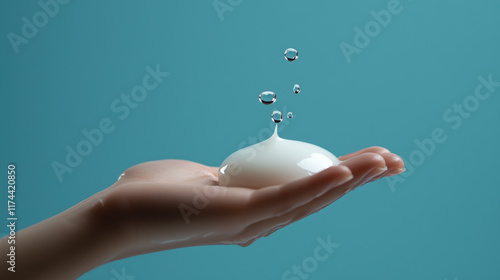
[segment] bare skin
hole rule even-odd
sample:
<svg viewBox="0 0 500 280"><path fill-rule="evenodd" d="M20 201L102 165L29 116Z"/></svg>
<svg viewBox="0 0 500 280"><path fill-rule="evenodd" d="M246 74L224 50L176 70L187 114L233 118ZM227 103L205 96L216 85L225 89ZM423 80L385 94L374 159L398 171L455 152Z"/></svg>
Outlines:
<svg viewBox="0 0 500 280"><path fill-rule="evenodd" d="M322 209L357 187L371 181L404 172L404 164L400 157L381 147L371 147L340 158L343 162L339 166L329 168L315 175L285 184L256 189L217 186L217 167L205 166L197 163L177 160L166 160L142 163L127 169L115 184L61 213L17 233L16 242L16 273L11 273L5 266L0 272L0 279L75 279L96 267L112 261L141 254L190 246L228 244L248 246L258 239ZM7 237L0 240L0 252L8 252ZM2 253L6 265L6 254Z"/></svg>

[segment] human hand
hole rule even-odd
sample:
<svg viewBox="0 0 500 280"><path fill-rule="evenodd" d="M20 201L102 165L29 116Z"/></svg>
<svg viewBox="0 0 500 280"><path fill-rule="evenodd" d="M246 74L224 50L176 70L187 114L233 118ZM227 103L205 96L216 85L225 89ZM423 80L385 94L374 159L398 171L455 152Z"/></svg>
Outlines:
<svg viewBox="0 0 500 280"><path fill-rule="evenodd" d="M356 187L380 178L397 174L404 170L404 165L400 157L380 147L371 147L340 158L342 162L339 166L329 168L315 175L285 184L257 189L218 186L217 176L218 168L187 161L169 160L143 163L128 169L115 184L57 215L20 231L16 235L21 242L17 245L18 261L30 269L20 269L14 275L6 270L0 271L0 278L8 276L14 279L75 279L87 271L111 261L135 255L189 246L217 244L235 244L246 247L256 240L324 208ZM0 239L0 250L7 252L10 246L6 237Z"/></svg>
<svg viewBox="0 0 500 280"><path fill-rule="evenodd" d="M248 246L258 239L322 209L357 187L382 177L395 175L404 171L404 164L400 157L381 147L372 147L338 158L343 162L338 166L329 168L315 175L285 184L257 189L218 186L218 168L205 166L194 162L175 160L165 160L143 163L132 167L125 171L117 182L105 191L97 207L102 225L112 230L117 239L121 240L120 250L114 254L113 260L151 252L190 246L220 244L236 244L242 246Z"/></svg>

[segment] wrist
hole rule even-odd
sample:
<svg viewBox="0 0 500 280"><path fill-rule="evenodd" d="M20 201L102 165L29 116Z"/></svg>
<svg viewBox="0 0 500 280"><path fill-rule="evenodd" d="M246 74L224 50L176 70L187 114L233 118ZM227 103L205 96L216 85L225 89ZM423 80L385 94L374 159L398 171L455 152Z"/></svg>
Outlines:
<svg viewBox="0 0 500 280"><path fill-rule="evenodd" d="M103 191L85 200L65 211L44 221L18 232L18 240L19 262L24 264L24 269L16 272L20 279L74 279L91 270L112 260L120 246L119 240L113 239L112 232L102 228L102 224L100 219L101 209L99 205L102 198Z"/></svg>
<svg viewBox="0 0 500 280"><path fill-rule="evenodd" d="M128 243L125 234L125 224L121 217L114 207L107 202L107 198L110 192L107 189L91 197L74 207L78 207L81 203L81 210L75 214L81 219L83 229L86 233L86 241L91 250L90 257L94 259L88 264L91 264L90 270L99 266L118 259L118 257L125 250Z"/></svg>

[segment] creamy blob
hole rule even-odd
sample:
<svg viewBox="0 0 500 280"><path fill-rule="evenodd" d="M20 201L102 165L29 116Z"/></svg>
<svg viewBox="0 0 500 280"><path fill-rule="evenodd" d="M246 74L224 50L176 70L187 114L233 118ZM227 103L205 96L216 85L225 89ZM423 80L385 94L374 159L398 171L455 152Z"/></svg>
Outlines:
<svg viewBox="0 0 500 280"><path fill-rule="evenodd" d="M222 186L227 186L251 188L261 188L266 186L282 184L317 173L329 167L338 165L341 162L332 153L318 146L304 142L284 139L280 138L277 133L277 128L274 133L269 139L264 141L237 151L224 160L219 169L219 184Z"/></svg>

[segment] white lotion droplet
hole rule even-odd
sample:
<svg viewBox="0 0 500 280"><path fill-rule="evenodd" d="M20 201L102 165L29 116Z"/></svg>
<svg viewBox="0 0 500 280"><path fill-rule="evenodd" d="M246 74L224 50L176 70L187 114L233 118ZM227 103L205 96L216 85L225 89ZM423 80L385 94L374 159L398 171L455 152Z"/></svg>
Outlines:
<svg viewBox="0 0 500 280"><path fill-rule="evenodd" d="M311 144L299 141L283 139L278 136L276 127L274 134L268 139L264 141L237 151L224 160L219 169L219 182L220 186L242 187L255 189L273 185L283 184L294 180L315 174L329 167L338 165L340 162L333 154L318 146Z"/></svg>

